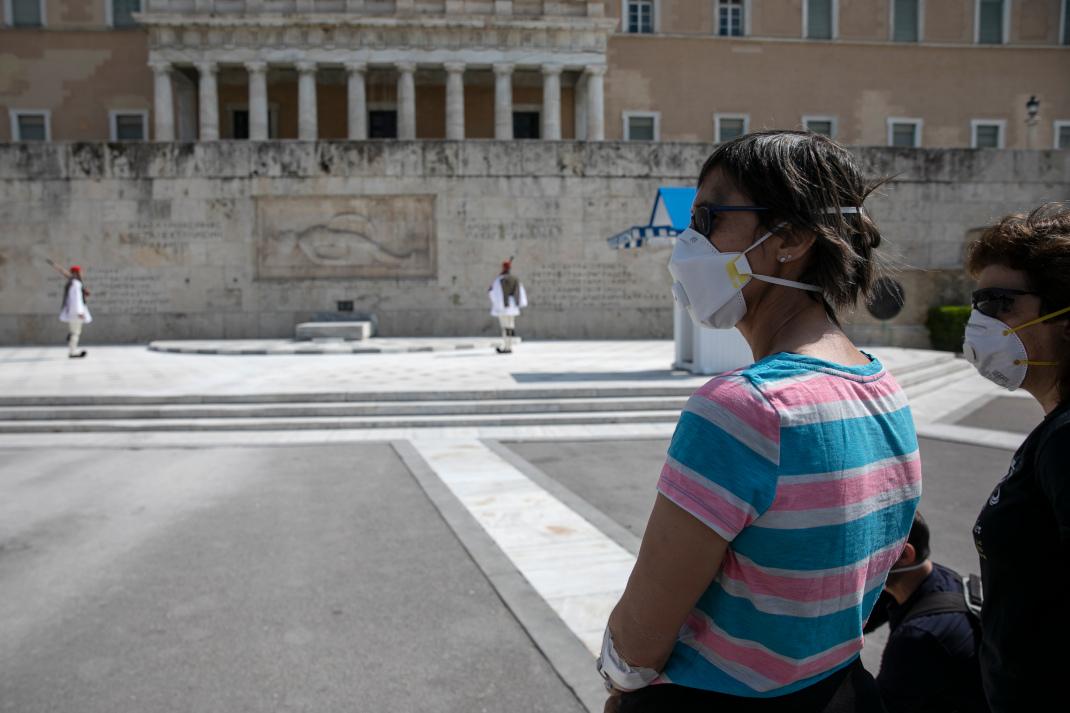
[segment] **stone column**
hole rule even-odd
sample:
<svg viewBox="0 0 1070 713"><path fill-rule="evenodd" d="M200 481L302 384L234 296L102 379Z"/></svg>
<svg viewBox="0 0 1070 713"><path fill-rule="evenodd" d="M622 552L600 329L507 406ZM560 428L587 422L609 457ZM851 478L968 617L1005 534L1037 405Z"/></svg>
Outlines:
<svg viewBox="0 0 1070 713"><path fill-rule="evenodd" d="M543 80L542 129L541 135L544 140L561 140L561 88L560 81L562 69L560 65L547 64L542 66Z"/></svg>
<svg viewBox="0 0 1070 713"><path fill-rule="evenodd" d="M248 101L249 123L249 140L262 141L268 139L268 112L266 75L267 67L266 63L257 61L245 63L249 78L249 96Z"/></svg>
<svg viewBox="0 0 1070 713"><path fill-rule="evenodd" d="M313 141L317 139L318 122L317 115L316 82L316 63L303 61L295 64L299 77L298 89L299 93L299 127L298 136L299 140Z"/></svg>
<svg viewBox="0 0 1070 713"><path fill-rule="evenodd" d="M161 141L174 141L174 112L171 73L171 64L167 62L152 62L150 65L154 74L154 107L155 132L154 140Z"/></svg>
<svg viewBox="0 0 1070 713"><path fill-rule="evenodd" d="M414 77L416 66L414 62L401 62L396 65L399 72L397 90L398 120L398 138L402 140L414 140L416 136L415 92Z"/></svg>
<svg viewBox="0 0 1070 713"><path fill-rule="evenodd" d="M204 141L215 141L219 139L219 126L217 80L217 65L213 62L201 62L196 65L199 73L199 140Z"/></svg>
<svg viewBox="0 0 1070 713"><path fill-rule="evenodd" d="M578 78L574 90L573 100L574 120L574 139L582 141L587 139L587 117L588 113L587 86L586 75L581 73Z"/></svg>
<svg viewBox="0 0 1070 713"><path fill-rule="evenodd" d="M367 140L367 114L365 76L366 68L366 63L347 63L346 67L348 78L348 136L350 140Z"/></svg>
<svg viewBox="0 0 1070 713"><path fill-rule="evenodd" d="M444 64L447 73L446 102L446 139L451 140L463 140L465 136L464 89L463 74L465 70L465 64L461 62L448 62Z"/></svg>
<svg viewBox="0 0 1070 713"><path fill-rule="evenodd" d="M198 137L198 122L197 97L198 91L196 83L185 74L177 71L171 75L172 86L175 105L174 110L175 121L174 136L175 140L182 142L196 142Z"/></svg>
<svg viewBox="0 0 1070 713"><path fill-rule="evenodd" d="M587 80L587 141L604 141L605 137L604 124L604 75L607 68L603 65L591 65L586 68Z"/></svg>
<svg viewBox="0 0 1070 713"><path fill-rule="evenodd" d="M492 65L495 75L495 140L511 140L513 136L513 108L511 76L514 70L514 65L510 63L500 63Z"/></svg>

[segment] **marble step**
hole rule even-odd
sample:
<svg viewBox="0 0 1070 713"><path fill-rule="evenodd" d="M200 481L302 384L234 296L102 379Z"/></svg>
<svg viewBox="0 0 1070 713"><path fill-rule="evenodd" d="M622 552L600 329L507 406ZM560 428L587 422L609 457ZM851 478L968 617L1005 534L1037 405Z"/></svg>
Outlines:
<svg viewBox="0 0 1070 713"><path fill-rule="evenodd" d="M270 431L474 427L503 426L540 426L600 424L675 423L679 415L679 409L647 411L612 411L565 413L376 416L322 418L318 417L294 418L209 418L187 419L147 419L0 421L0 433L8 434L29 433L119 432Z"/></svg>
<svg viewBox="0 0 1070 713"><path fill-rule="evenodd" d="M968 375L974 372L974 367L966 360L949 355L949 359L935 361L896 374L897 381L906 390L909 395L922 392L934 386L941 386Z"/></svg>
<svg viewBox="0 0 1070 713"><path fill-rule="evenodd" d="M0 407L0 421L65 421L86 420L272 418L423 416L493 414L605 412L681 410L687 401L686 396L639 396L635 397L591 398L496 399L459 401L327 402L246 404L136 405Z"/></svg>
<svg viewBox="0 0 1070 713"><path fill-rule="evenodd" d="M502 389L417 390L326 392L293 392L214 394L131 394L0 397L0 407L72 407L83 406L241 404L283 404L478 401L554 399L587 399L645 397L687 397L700 385L697 381L678 385L638 386L634 385L578 386L542 386Z"/></svg>

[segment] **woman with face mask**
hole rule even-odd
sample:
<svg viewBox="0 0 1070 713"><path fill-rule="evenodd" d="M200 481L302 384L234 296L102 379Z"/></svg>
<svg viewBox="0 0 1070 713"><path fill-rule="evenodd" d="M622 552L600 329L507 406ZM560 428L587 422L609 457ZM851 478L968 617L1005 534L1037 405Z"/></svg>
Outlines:
<svg viewBox="0 0 1070 713"><path fill-rule="evenodd" d="M1037 400L1047 414L1014 455L1009 468L983 506L972 533L980 558L983 587L981 667L986 696L993 712L1058 709L1068 657L1065 648L1070 638L1070 618L1065 610L1070 599L1070 208L1054 204L1039 208L1030 215L1008 215L970 246L966 269L977 279L963 352L983 376L1009 390L1021 388Z"/></svg>
<svg viewBox="0 0 1070 713"><path fill-rule="evenodd" d="M751 366L714 377L688 400L673 437L637 562L605 631L599 667L610 693L607 711L882 711L874 679L861 667L862 628L907 538L921 491L921 472L913 420L903 391L876 358L859 351L841 329L836 315L866 298L879 273L874 252L882 237L862 205L876 184L866 179L850 153L827 138L810 133L770 131L747 135L717 147L700 172L691 226L678 237L669 266L676 298L699 324L717 328L739 327L756 359Z"/></svg>

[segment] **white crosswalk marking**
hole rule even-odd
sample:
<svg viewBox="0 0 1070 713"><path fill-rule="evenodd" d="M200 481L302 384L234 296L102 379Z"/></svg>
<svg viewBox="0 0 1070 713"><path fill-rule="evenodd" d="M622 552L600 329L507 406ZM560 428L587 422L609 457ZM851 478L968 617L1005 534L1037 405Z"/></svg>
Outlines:
<svg viewBox="0 0 1070 713"><path fill-rule="evenodd" d="M540 487L477 440L442 440L420 439L411 442L434 472L460 501L538 593L594 655L600 651L602 634L611 609L619 599L635 561L633 556L575 512Z"/></svg>

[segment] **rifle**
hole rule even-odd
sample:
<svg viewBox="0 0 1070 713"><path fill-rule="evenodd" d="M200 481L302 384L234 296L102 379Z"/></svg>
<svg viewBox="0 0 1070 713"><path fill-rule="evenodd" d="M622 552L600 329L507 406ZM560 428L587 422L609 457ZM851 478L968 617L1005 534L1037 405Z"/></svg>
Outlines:
<svg viewBox="0 0 1070 713"><path fill-rule="evenodd" d="M46 262L61 275L69 281L72 277L70 273L55 262L49 258L45 258ZM83 285L83 292L86 297L90 296L90 290Z"/></svg>

